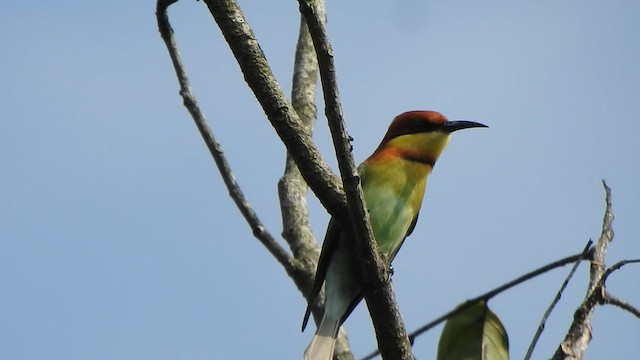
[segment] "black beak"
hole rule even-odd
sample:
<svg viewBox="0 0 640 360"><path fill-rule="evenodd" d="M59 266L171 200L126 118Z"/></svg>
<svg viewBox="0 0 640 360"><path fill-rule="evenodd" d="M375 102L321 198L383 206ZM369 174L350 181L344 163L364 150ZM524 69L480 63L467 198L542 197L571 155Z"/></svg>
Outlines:
<svg viewBox="0 0 640 360"><path fill-rule="evenodd" d="M458 121L450 121L443 124L442 130L446 132L451 133L458 130L470 128L483 127L487 128L488 126L485 125L480 123L471 121L460 120Z"/></svg>

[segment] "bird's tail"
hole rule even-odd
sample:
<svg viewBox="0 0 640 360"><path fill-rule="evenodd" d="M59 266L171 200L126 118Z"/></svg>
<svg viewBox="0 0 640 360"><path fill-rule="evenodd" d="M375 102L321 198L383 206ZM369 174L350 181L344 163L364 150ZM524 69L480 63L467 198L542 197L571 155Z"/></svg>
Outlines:
<svg viewBox="0 0 640 360"><path fill-rule="evenodd" d="M316 332L304 353L304 360L331 360L333 357L335 343L340 324L340 319L331 319L324 316Z"/></svg>

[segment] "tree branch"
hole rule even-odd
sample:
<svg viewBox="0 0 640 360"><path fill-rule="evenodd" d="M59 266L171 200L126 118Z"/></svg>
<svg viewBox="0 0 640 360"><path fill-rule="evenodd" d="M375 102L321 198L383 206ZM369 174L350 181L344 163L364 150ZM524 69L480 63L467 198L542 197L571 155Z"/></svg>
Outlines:
<svg viewBox="0 0 640 360"><path fill-rule="evenodd" d="M207 5L218 23L240 66L250 87L263 107L269 119L287 148L291 159L295 161L297 166L305 171L302 175L323 204L334 215L346 214L346 206L340 183L336 176L332 174L310 137L311 131L305 128L278 85L254 36L235 1L208 1ZM314 276L316 256L302 256L301 252L318 251L309 228L301 230L297 235L306 232L314 245L302 247L295 243L291 246L295 256L292 261L261 224L243 197L228 168L223 156L223 162L216 161L223 176L232 196L250 224L256 235L283 266L298 288L302 290L310 288ZM181 94L185 100L185 105L194 118L202 135L215 158L222 153L206 123L199 109L192 93L176 47L166 12L167 8L178 0L159 0L157 4L158 26L169 52L181 86ZM348 359L353 358L343 331L336 348ZM285 191L284 198L295 196L294 191ZM300 184L297 189L297 196L305 195ZM288 167L297 171L290 161ZM301 208L289 208L290 213ZM289 235L285 226L285 235Z"/></svg>
<svg viewBox="0 0 640 360"><path fill-rule="evenodd" d="M345 198L342 192L340 181L332 172L312 140L311 135L304 127L297 114L283 92L270 69L266 59L253 32L236 2L232 0L204 0L232 51L238 63L246 81L262 107L269 120L299 168L304 179L326 209L334 216L343 216L347 214Z"/></svg>
<svg viewBox="0 0 640 360"><path fill-rule="evenodd" d="M191 115L202 137L214 160L231 197L251 228L255 236L287 271L293 271L291 258L266 229L248 202L232 174L230 167L223 153L222 148L216 139L198 105L185 70L173 36L173 31L170 25L167 14L167 8L178 0L158 0L156 13L160 34L164 41L173 64L180 87L180 92L185 107Z"/></svg>
<svg viewBox="0 0 640 360"><path fill-rule="evenodd" d="M333 52L321 17L315 4L310 1L299 0L300 10L307 22L317 52L325 104L325 113L327 117L345 190L354 244L348 244L352 253L357 254L359 259L359 273L364 294L375 329L379 347L384 358L395 359L413 359L409 341L389 279L390 277L388 265L378 251L368 218L368 214L364 206L362 189L351 152L351 138L347 133L344 124L333 62ZM344 222L345 217L337 217ZM349 229L348 225L342 228Z"/></svg>
<svg viewBox="0 0 640 360"><path fill-rule="evenodd" d="M633 315L640 318L640 310L627 302L619 298L612 295L607 291L605 291L603 302L605 304L616 306L631 313Z"/></svg>
<svg viewBox="0 0 640 360"><path fill-rule="evenodd" d="M298 285L301 292L306 297L310 290L319 255L319 250L309 223L306 201L307 185L300 173L291 154L287 152L285 167L285 171L278 184L278 192L280 200L283 225L282 235L289 245L296 263L308 270L311 275L309 281ZM300 118L304 127L311 133L316 120L316 89L318 69L318 64L316 55L306 22L301 14L298 42L297 42L293 72L292 91L291 97L293 107ZM334 352L334 358L338 360L354 360L345 331L341 327L337 340ZM322 315L322 306L325 294L321 293L317 298L312 311L317 322ZM318 6L324 19L324 2L320 0Z"/></svg>
<svg viewBox="0 0 640 360"><path fill-rule="evenodd" d="M594 311L596 305L605 303L605 283L608 276L619 269L626 264L635 263L640 263L640 259L624 260L617 263L603 272L601 277L595 284L595 286L579 307L574 314L574 321L568 335L572 334L579 329L586 332L589 337L584 349L580 347L581 353L570 353L574 349L575 343L565 340L560 346L554 355L553 359L582 359L583 356L591 336L590 318Z"/></svg>
<svg viewBox="0 0 640 360"><path fill-rule="evenodd" d="M597 290L605 272L605 259L606 251L610 242L612 241L614 234L612 227L613 216L611 198L611 190L603 179L603 185L605 189L605 201L606 205L601 235L594 249L593 259L591 261L590 281L587 292L586 298L580 307L576 311L574 315L574 319L564 340L557 349L553 357L554 360L566 359L564 360L582 359L591 338L591 320L597 301L593 301Z"/></svg>
<svg viewBox="0 0 640 360"><path fill-rule="evenodd" d="M283 267L303 294L307 294L313 280L318 256L318 250L309 227L304 196L306 185L300 178L300 174L297 167L291 163L291 157L288 156L287 165L288 172L282 177L289 179L284 181L281 197L285 199L283 203L283 219L292 219L291 214L304 209L304 213L298 213L301 217L296 217L295 224L284 225L285 229L283 233L287 234L287 225L291 229L296 228L295 233L290 233L297 239L304 239L305 246L295 245L291 246L294 251L293 260L278 244L266 229L250 206L234 178L220 146L217 142L198 106L192 91L181 60L167 15L167 8L178 0L158 0L156 13L160 32L169 52L181 89L180 93L184 100L185 106L193 118L215 161L232 198L252 229L255 237L264 245ZM344 360L354 359L345 333L341 328L336 347L337 359ZM315 257L308 254L315 251ZM299 205L290 205L297 201Z"/></svg>
<svg viewBox="0 0 640 360"><path fill-rule="evenodd" d="M603 179L602 183L605 190L605 201L606 205L601 235L595 247L594 256L591 264L590 281L588 291L588 293L593 292L599 281L602 277L605 270L605 256L609 243L613 240L614 234L612 227L612 224L614 217L612 210L611 194L611 190Z"/></svg>
<svg viewBox="0 0 640 360"><path fill-rule="evenodd" d="M315 270L315 264L319 255L318 247L313 235L309 222L306 201L307 186L291 154L287 151L284 173L278 184L278 190L283 223L283 237L288 243L293 254L296 259L309 259ZM296 49L293 73L292 90L292 105L299 117L302 125L307 133L311 134L316 120L316 87L318 67L314 49L304 19L301 18L300 30Z"/></svg>

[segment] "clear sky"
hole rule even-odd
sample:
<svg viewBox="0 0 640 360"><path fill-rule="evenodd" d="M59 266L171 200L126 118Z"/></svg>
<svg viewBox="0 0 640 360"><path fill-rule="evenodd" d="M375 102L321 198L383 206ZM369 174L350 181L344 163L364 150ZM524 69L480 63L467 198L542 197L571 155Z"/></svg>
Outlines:
<svg viewBox="0 0 640 360"><path fill-rule="evenodd" d="M0 359L299 359L315 327L299 333L305 302L284 272L256 240L232 204L207 151L181 101L173 70L156 26L154 1L11 1L0 11L0 169ZM345 115L358 163L376 147L393 116L410 109L436 109L452 119L473 119L491 127L456 133L431 176L419 224L396 259L394 283L408 330L415 329L465 300L543 264L580 251L588 239L599 237L604 206L603 177L613 189L615 239L608 252L608 263L640 256L640 144L640 1L331 1L328 26L334 47ZM171 7L170 17L198 99L226 153L237 179L259 215L275 237L281 233L276 187L284 162L284 149L244 82L232 56L203 3L183 0ZM512 358L521 359L542 315L569 269L564 267L510 291L489 302L509 331ZM289 93L298 19L296 1L240 1L283 88ZM614 307L597 308L587 359L631 359L640 352L640 320ZM548 358L562 339L585 290L587 267L582 265L547 325L533 358ZM357 357L374 350L375 338L364 306L360 305L346 324ZM631 265L612 275L608 291L640 307L640 267ZM416 339L414 350L418 359L434 359L440 327ZM328 216L310 194L313 231L319 239L324 233ZM318 143L331 165L335 162L322 115L316 130Z"/></svg>

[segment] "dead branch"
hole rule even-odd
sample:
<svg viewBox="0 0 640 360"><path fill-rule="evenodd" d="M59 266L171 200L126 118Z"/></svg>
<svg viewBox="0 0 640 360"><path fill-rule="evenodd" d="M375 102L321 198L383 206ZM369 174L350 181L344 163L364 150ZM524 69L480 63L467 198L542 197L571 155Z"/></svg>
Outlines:
<svg viewBox="0 0 640 360"><path fill-rule="evenodd" d="M566 335L564 340L557 349L553 357L554 360L578 360L582 359L587 348L588 344L592 337L591 332L591 322L592 316L599 299L597 292L603 289L599 287L600 281L604 281L603 275L605 272L605 255L609 244L613 239L614 233L612 227L613 216L611 198L611 190L603 179L603 185L605 189L605 201L606 205L601 235L597 243L594 248L594 253L591 262L590 280L585 300L577 310L574 315L574 319Z"/></svg>

